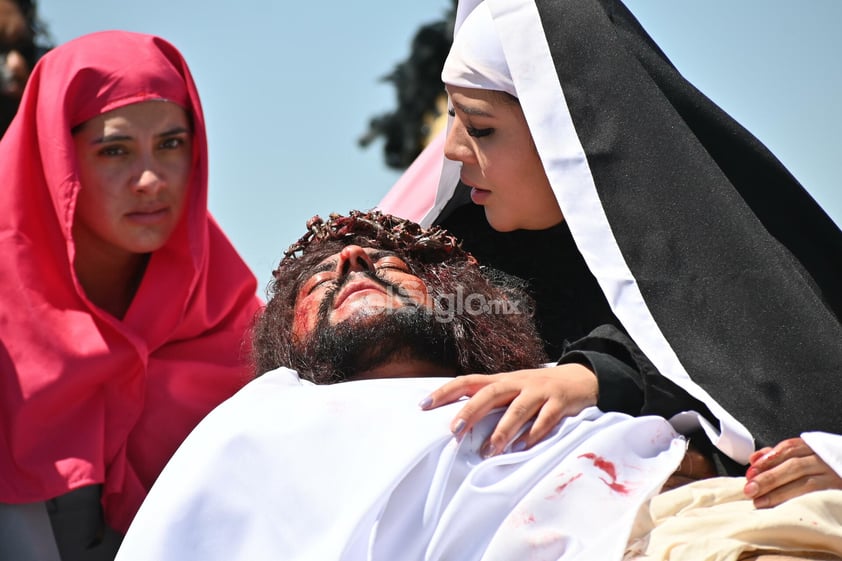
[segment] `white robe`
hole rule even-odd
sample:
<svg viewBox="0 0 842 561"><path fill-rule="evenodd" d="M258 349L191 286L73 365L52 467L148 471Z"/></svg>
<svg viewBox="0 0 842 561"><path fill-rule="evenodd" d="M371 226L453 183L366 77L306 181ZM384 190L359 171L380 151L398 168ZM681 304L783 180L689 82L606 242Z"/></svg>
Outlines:
<svg viewBox="0 0 842 561"><path fill-rule="evenodd" d="M293 371L278 369L254 381L210 414L190 435L161 474L133 522L116 561L260 560L309 561L412 560L621 560L637 510L679 465L687 443L665 420L654 417L635 418L590 408L560 424L548 438L529 450L483 460L477 452L500 415L493 412L458 443L447 428L462 403L423 412L416 404L444 381L440 378L367 380L320 387L300 382Z"/></svg>

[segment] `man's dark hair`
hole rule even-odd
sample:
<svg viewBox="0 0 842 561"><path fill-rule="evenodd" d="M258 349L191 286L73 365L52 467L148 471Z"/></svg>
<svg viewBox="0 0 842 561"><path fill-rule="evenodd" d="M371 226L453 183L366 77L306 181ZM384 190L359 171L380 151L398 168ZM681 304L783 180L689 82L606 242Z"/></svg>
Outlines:
<svg viewBox="0 0 842 561"><path fill-rule="evenodd" d="M449 366L458 374L503 372L535 367L546 361L543 346L532 319L534 304L519 280L499 272L480 267L474 258L462 248L454 237L439 227L425 229L413 222L375 211L367 212L352 211L346 216L332 214L327 222L317 216L308 221L306 234L286 251L268 288L266 306L253 327L254 370L258 375L282 366L298 370L303 379L314 379L308 363L302 362L301 341L296 341L292 331L295 303L300 288L316 265L351 244L393 252L409 266L411 273L424 281L434 304L429 320L440 323L440 329L446 329L454 347ZM319 383L343 380L331 374L317 379Z"/></svg>

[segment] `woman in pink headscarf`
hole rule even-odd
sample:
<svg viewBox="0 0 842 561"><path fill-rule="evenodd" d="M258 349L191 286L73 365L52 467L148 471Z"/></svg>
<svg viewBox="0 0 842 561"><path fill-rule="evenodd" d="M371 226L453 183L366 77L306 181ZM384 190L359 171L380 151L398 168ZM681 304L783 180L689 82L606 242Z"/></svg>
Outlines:
<svg viewBox="0 0 842 561"><path fill-rule="evenodd" d="M34 69L16 117L0 144L0 171L4 193L0 201L0 504L0 526L15 520L30 530L50 517L59 548L36 534L37 558L83 559L108 558L166 461L201 418L249 380L243 337L258 306L255 279L207 210L208 156L205 126L197 90L185 61L176 48L158 37L114 31L90 34L53 49ZM15 558L23 558L22 549L12 549Z"/></svg>

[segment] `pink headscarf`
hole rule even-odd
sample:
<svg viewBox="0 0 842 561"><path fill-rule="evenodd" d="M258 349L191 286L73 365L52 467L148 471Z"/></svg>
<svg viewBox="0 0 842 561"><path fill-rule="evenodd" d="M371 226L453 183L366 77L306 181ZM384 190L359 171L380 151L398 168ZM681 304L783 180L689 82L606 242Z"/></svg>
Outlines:
<svg viewBox="0 0 842 561"><path fill-rule="evenodd" d="M109 526L124 532L153 482L181 441L206 413L249 381L242 340L258 305L255 279L207 210L207 139L199 97L187 65L175 47L158 37L112 30L88 35L54 48L35 66L16 117L0 142L0 176L4 195L0 199L0 496L0 503L39 502L87 485L103 483L103 501ZM92 304L78 282L72 264L75 253L72 226L80 184L71 128L111 109L150 99L164 99L180 104L192 116L194 159L186 211L169 241L151 256L143 280L124 318L120 321Z"/></svg>

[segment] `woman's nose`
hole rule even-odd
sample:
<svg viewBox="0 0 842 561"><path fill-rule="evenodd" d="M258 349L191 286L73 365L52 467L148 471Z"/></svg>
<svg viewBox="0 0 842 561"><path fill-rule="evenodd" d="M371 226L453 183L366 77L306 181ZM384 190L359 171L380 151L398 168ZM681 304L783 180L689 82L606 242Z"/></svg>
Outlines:
<svg viewBox="0 0 842 561"><path fill-rule="evenodd" d="M473 156L473 151L467 137L467 132L464 127L459 121L458 118L454 118L450 128L447 133L444 146L444 154L447 159L464 163L472 160Z"/></svg>
<svg viewBox="0 0 842 561"><path fill-rule="evenodd" d="M144 161L141 164L136 176L137 178L134 183L134 188L136 192L154 193L164 184L163 174L152 162Z"/></svg>
<svg viewBox="0 0 842 561"><path fill-rule="evenodd" d="M374 271L375 269L373 262L367 252L361 247L357 245L349 245L342 249L339 255L339 259L337 265L337 272L342 275L346 275L351 272L355 272Z"/></svg>

